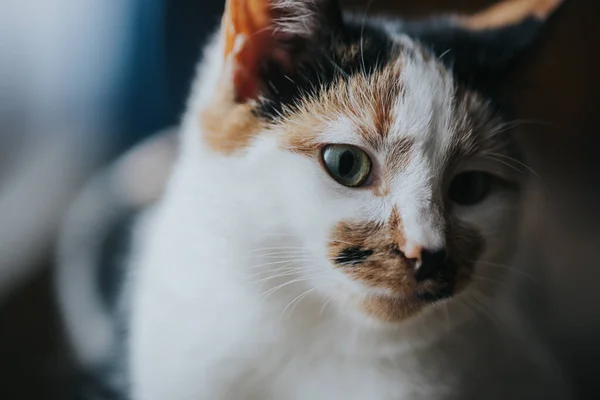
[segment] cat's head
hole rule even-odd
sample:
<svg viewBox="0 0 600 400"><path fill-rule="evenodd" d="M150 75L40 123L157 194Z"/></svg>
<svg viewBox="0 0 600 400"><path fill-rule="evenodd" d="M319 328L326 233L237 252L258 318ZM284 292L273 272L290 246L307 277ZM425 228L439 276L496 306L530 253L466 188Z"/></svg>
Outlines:
<svg viewBox="0 0 600 400"><path fill-rule="evenodd" d="M340 299L367 314L386 321L401 321L437 302L473 290L484 281L495 282L514 249L522 173L518 152L490 96L507 65L531 42L539 28L562 0L509 0L471 17L451 16L409 22L391 19L343 16L337 0L228 0L216 46L206 62L210 65L191 111L204 147L214 155L243 170L248 181L238 183L265 191L257 211L257 224L282 226L294 245L280 256L303 264L295 271L328 297Z"/></svg>

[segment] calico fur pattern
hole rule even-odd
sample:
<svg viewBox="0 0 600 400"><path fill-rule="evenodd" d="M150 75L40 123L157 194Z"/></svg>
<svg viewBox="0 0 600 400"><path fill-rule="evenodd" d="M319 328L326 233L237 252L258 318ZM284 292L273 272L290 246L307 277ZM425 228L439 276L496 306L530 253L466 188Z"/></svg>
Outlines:
<svg viewBox="0 0 600 400"><path fill-rule="evenodd" d="M344 16L335 0L276 0L273 4L272 53L261 51L258 63L244 71L254 73L260 91L252 98L238 96L239 60L252 63L252 53L234 58L252 45L253 35L240 35L234 42L226 35L238 28L227 19L206 49L181 127L179 154L162 198L146 211L135 235L126 294L128 320L127 359L132 400L253 399L568 399L559 368L526 325L507 318L502 283L516 252L524 176L519 169L521 158L495 102L463 73L467 61L447 58L425 28L397 20ZM325 170L321 151L329 144L352 145L366 152L373 167L367 184L354 189L335 182ZM455 204L447 194L456 176L467 171L482 171L493 176L488 196L473 207ZM453 27L464 35L469 24L452 18L440 25L439 18L431 22L432 29ZM436 260L423 280L426 259ZM230 0L228 12L245 2ZM528 22L542 18L534 13L525 17ZM510 34L523 21L513 19Z"/></svg>

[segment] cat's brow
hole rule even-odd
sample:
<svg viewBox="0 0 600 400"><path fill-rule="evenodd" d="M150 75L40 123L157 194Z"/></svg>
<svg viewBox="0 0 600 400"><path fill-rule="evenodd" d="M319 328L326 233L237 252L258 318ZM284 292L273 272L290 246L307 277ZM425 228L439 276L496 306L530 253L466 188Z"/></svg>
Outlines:
<svg viewBox="0 0 600 400"><path fill-rule="evenodd" d="M391 171L395 172L401 169L407 165L410 160L410 156L412 149L414 145L414 139L407 137L403 137L394 141L389 147L389 151L386 157L386 167Z"/></svg>
<svg viewBox="0 0 600 400"><path fill-rule="evenodd" d="M308 155L314 155L319 143L324 138L319 138L320 134L330 128L330 124L325 122L333 120L347 121L352 134L359 135L366 146L378 151L382 150L390 144L388 139L393 126L398 99L402 94L402 88L399 80L400 68L399 63L393 63L379 71L374 72L369 76L358 74L346 79L340 79L327 90L312 96L304 98L300 104L296 107L295 112L291 113L282 121L281 127L286 133L284 147L297 152ZM406 144L401 144L398 151L406 148Z"/></svg>

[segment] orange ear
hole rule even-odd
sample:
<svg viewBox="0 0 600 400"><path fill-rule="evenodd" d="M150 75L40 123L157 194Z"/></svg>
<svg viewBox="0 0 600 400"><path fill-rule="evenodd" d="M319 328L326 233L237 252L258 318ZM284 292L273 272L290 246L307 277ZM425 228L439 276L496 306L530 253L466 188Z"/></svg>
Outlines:
<svg viewBox="0 0 600 400"><path fill-rule="evenodd" d="M466 28L473 30L481 30L496 29L518 24L523 21L530 18L541 21L545 21L565 0L505 0L491 6L487 9L468 17L461 18L461 24Z"/></svg>
<svg viewBox="0 0 600 400"><path fill-rule="evenodd" d="M273 49L273 33L274 25L270 5L270 0L227 0L225 11L222 22L225 39L225 47L224 51L225 57L233 62L233 82L236 92L237 100L242 102L256 97L259 89L259 76L261 63Z"/></svg>

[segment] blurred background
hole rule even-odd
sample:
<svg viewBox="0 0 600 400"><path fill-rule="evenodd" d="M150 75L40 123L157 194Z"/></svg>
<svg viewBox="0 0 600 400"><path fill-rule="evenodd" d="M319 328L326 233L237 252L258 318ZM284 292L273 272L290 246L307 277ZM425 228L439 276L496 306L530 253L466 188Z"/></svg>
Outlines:
<svg viewBox="0 0 600 400"><path fill-rule="evenodd" d="M225 0L0 0L0 400L66 399L73 369L65 345L53 292L52 271L57 227L68 205L88 177L142 139L163 128L176 124L183 110L194 68L209 33L217 26ZM539 296L523 299L534 310L538 322L577 387L580 398L600 398L596 372L600 369L600 136L600 75L597 71L597 58L600 47L600 3L596 0L569 0L557 17L551 21L536 46L512 73L505 90L518 118L534 121L520 138L530 167L538 173L539 200L532 200L524 240L524 259L530 274L535 274ZM446 11L474 11L495 2L491 0L350 0L341 2L361 12L395 11L410 16Z"/></svg>

